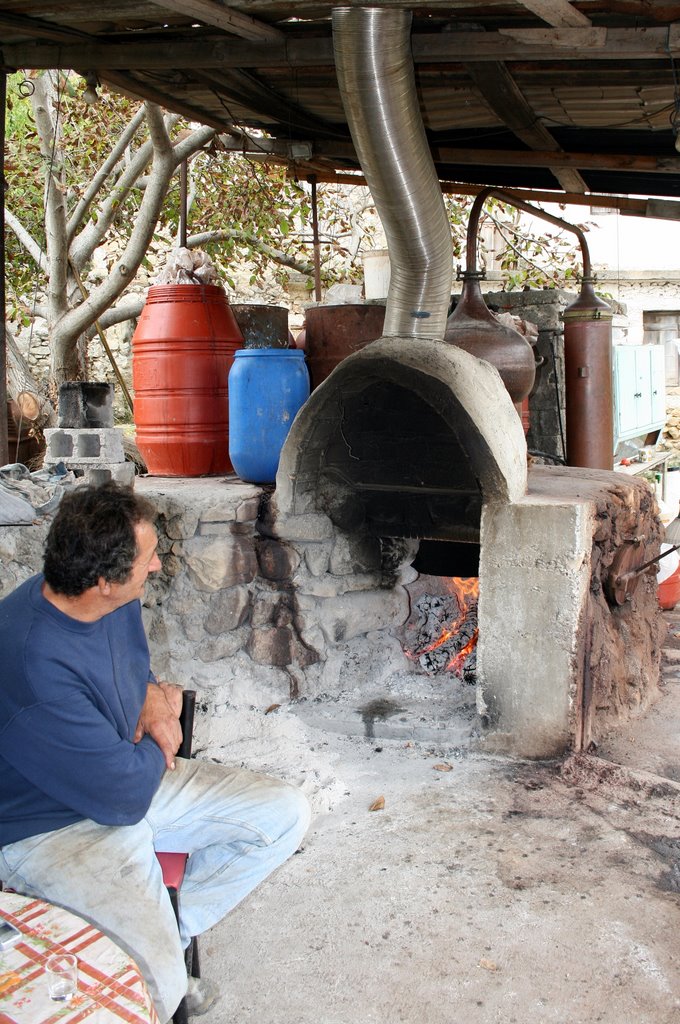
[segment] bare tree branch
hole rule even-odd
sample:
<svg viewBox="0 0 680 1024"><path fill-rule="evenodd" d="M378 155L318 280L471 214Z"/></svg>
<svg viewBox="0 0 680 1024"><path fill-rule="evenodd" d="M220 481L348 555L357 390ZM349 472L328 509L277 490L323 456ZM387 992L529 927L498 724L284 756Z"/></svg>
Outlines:
<svg viewBox="0 0 680 1024"><path fill-rule="evenodd" d="M213 129L207 128L198 129L185 139L179 157L177 151L172 145L160 109L151 104L146 104L147 118L154 149L153 161L148 183L126 249L106 279L99 284L79 306L66 313L56 326L52 336L55 348L65 340L78 337L115 302L134 276L152 239L167 191L169 182L179 161L184 155L202 147L214 133Z"/></svg>
<svg viewBox="0 0 680 1024"><path fill-rule="evenodd" d="M231 239L239 240L256 250L262 253L281 265L288 267L306 275L312 274L314 269L312 263L300 263L294 257L274 248L261 240L255 235L234 229L225 229L221 230L200 233L187 238L187 248L201 248L211 243Z"/></svg>
<svg viewBox="0 0 680 1024"><path fill-rule="evenodd" d="M139 317L145 305L145 296L141 295L131 295L124 297L114 306L103 312L99 318L99 323L103 330L113 326L127 321Z"/></svg>
<svg viewBox="0 0 680 1024"><path fill-rule="evenodd" d="M61 163L57 135L57 128L52 117L51 108L54 92L54 80L48 72L34 79L35 87L31 102L40 140L41 152L46 168L45 220L48 275L48 301L54 317L65 311L68 273L68 260L66 254L66 205L62 183L56 172Z"/></svg>
<svg viewBox="0 0 680 1024"><path fill-rule="evenodd" d="M111 190L106 199L97 210L97 217L88 223L77 238L73 239L70 256L71 260L78 270L81 270L94 251L103 241L110 227L120 215L125 201L131 190L137 185L139 177L153 158L155 140L151 138L140 146L133 158ZM170 145L167 129L179 120L177 115L170 115L164 120L159 108L152 104L145 104L141 113L150 127L153 110L153 119L161 146Z"/></svg>
<svg viewBox="0 0 680 1024"><path fill-rule="evenodd" d="M37 265L39 270L45 271L46 267L46 259L45 254L41 247L10 209L5 207L5 220L7 225L12 231L17 239Z"/></svg>
<svg viewBox="0 0 680 1024"><path fill-rule="evenodd" d="M100 167L69 218L67 237L70 245L88 210L107 179L121 159L126 149L144 120L145 113L143 105L133 117L112 149L107 159Z"/></svg>

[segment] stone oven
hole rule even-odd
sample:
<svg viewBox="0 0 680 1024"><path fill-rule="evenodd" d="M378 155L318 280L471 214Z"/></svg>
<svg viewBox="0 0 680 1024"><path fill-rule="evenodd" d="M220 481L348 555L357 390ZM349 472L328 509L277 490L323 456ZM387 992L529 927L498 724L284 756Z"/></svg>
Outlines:
<svg viewBox="0 0 680 1024"><path fill-rule="evenodd" d="M494 369L464 352L438 343L406 349L397 341L385 338L344 361L314 394L297 418L283 452L274 495L259 529L280 552L269 563L289 566L292 617L304 650L302 675L297 693L332 692L343 671L327 671L340 658L352 663L352 642L370 633L373 660L409 614L409 588L421 543L429 543L428 572L437 569L447 576L469 576L470 550L478 558L479 594L476 686L483 747L528 756L556 756L568 748L584 749L614 722L636 711L656 694L662 625L654 575L642 575L634 592L620 605L608 601L606 590L616 552L642 538L641 551L656 555L661 535L654 496L645 483L610 472L535 466L529 468L520 420Z"/></svg>

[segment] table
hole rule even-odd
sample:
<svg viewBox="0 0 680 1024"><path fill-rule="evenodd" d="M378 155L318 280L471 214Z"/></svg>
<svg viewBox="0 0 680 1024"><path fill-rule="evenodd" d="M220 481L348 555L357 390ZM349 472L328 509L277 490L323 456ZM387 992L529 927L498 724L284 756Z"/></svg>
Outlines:
<svg viewBox="0 0 680 1024"><path fill-rule="evenodd" d="M629 475L637 476L660 467L661 477L661 494L662 500L666 501L667 487L667 462L673 452L668 451L655 454L652 458L638 462L633 462L628 465L615 464L614 470Z"/></svg>
<svg viewBox="0 0 680 1024"><path fill-rule="evenodd" d="M121 1024L159 1024L151 999L138 967L128 954L92 925L73 914L43 901L0 891L0 915L20 929L24 936L14 947L0 951L0 1024ZM78 956L79 991L69 1003L54 1002L49 998L44 964L54 952L67 952Z"/></svg>

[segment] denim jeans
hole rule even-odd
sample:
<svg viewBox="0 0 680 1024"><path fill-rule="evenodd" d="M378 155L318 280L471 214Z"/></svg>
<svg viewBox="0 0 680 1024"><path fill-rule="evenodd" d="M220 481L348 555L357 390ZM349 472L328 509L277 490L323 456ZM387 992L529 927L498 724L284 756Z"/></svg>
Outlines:
<svg viewBox="0 0 680 1024"><path fill-rule="evenodd" d="M59 904L93 923L133 957L144 975L161 1021L168 1021L185 992L187 983L183 951L191 936L208 930L297 849L309 825L310 811L306 798L298 789L268 776L207 762L177 758L175 772L166 772L144 818L135 825L116 827L99 825L89 820L9 844L0 849L0 878L9 888ZM180 933L163 882L155 851L190 853L187 869L180 893Z"/></svg>

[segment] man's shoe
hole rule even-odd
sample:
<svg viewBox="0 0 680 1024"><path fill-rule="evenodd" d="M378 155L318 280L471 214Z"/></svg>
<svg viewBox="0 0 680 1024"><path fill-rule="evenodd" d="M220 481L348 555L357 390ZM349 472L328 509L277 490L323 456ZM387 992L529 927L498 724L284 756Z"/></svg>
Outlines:
<svg viewBox="0 0 680 1024"><path fill-rule="evenodd" d="M219 997L219 993L213 984L206 979L190 977L188 980L188 987L186 997L185 996L187 1012L189 1016L197 1016L205 1014L215 1003Z"/></svg>

